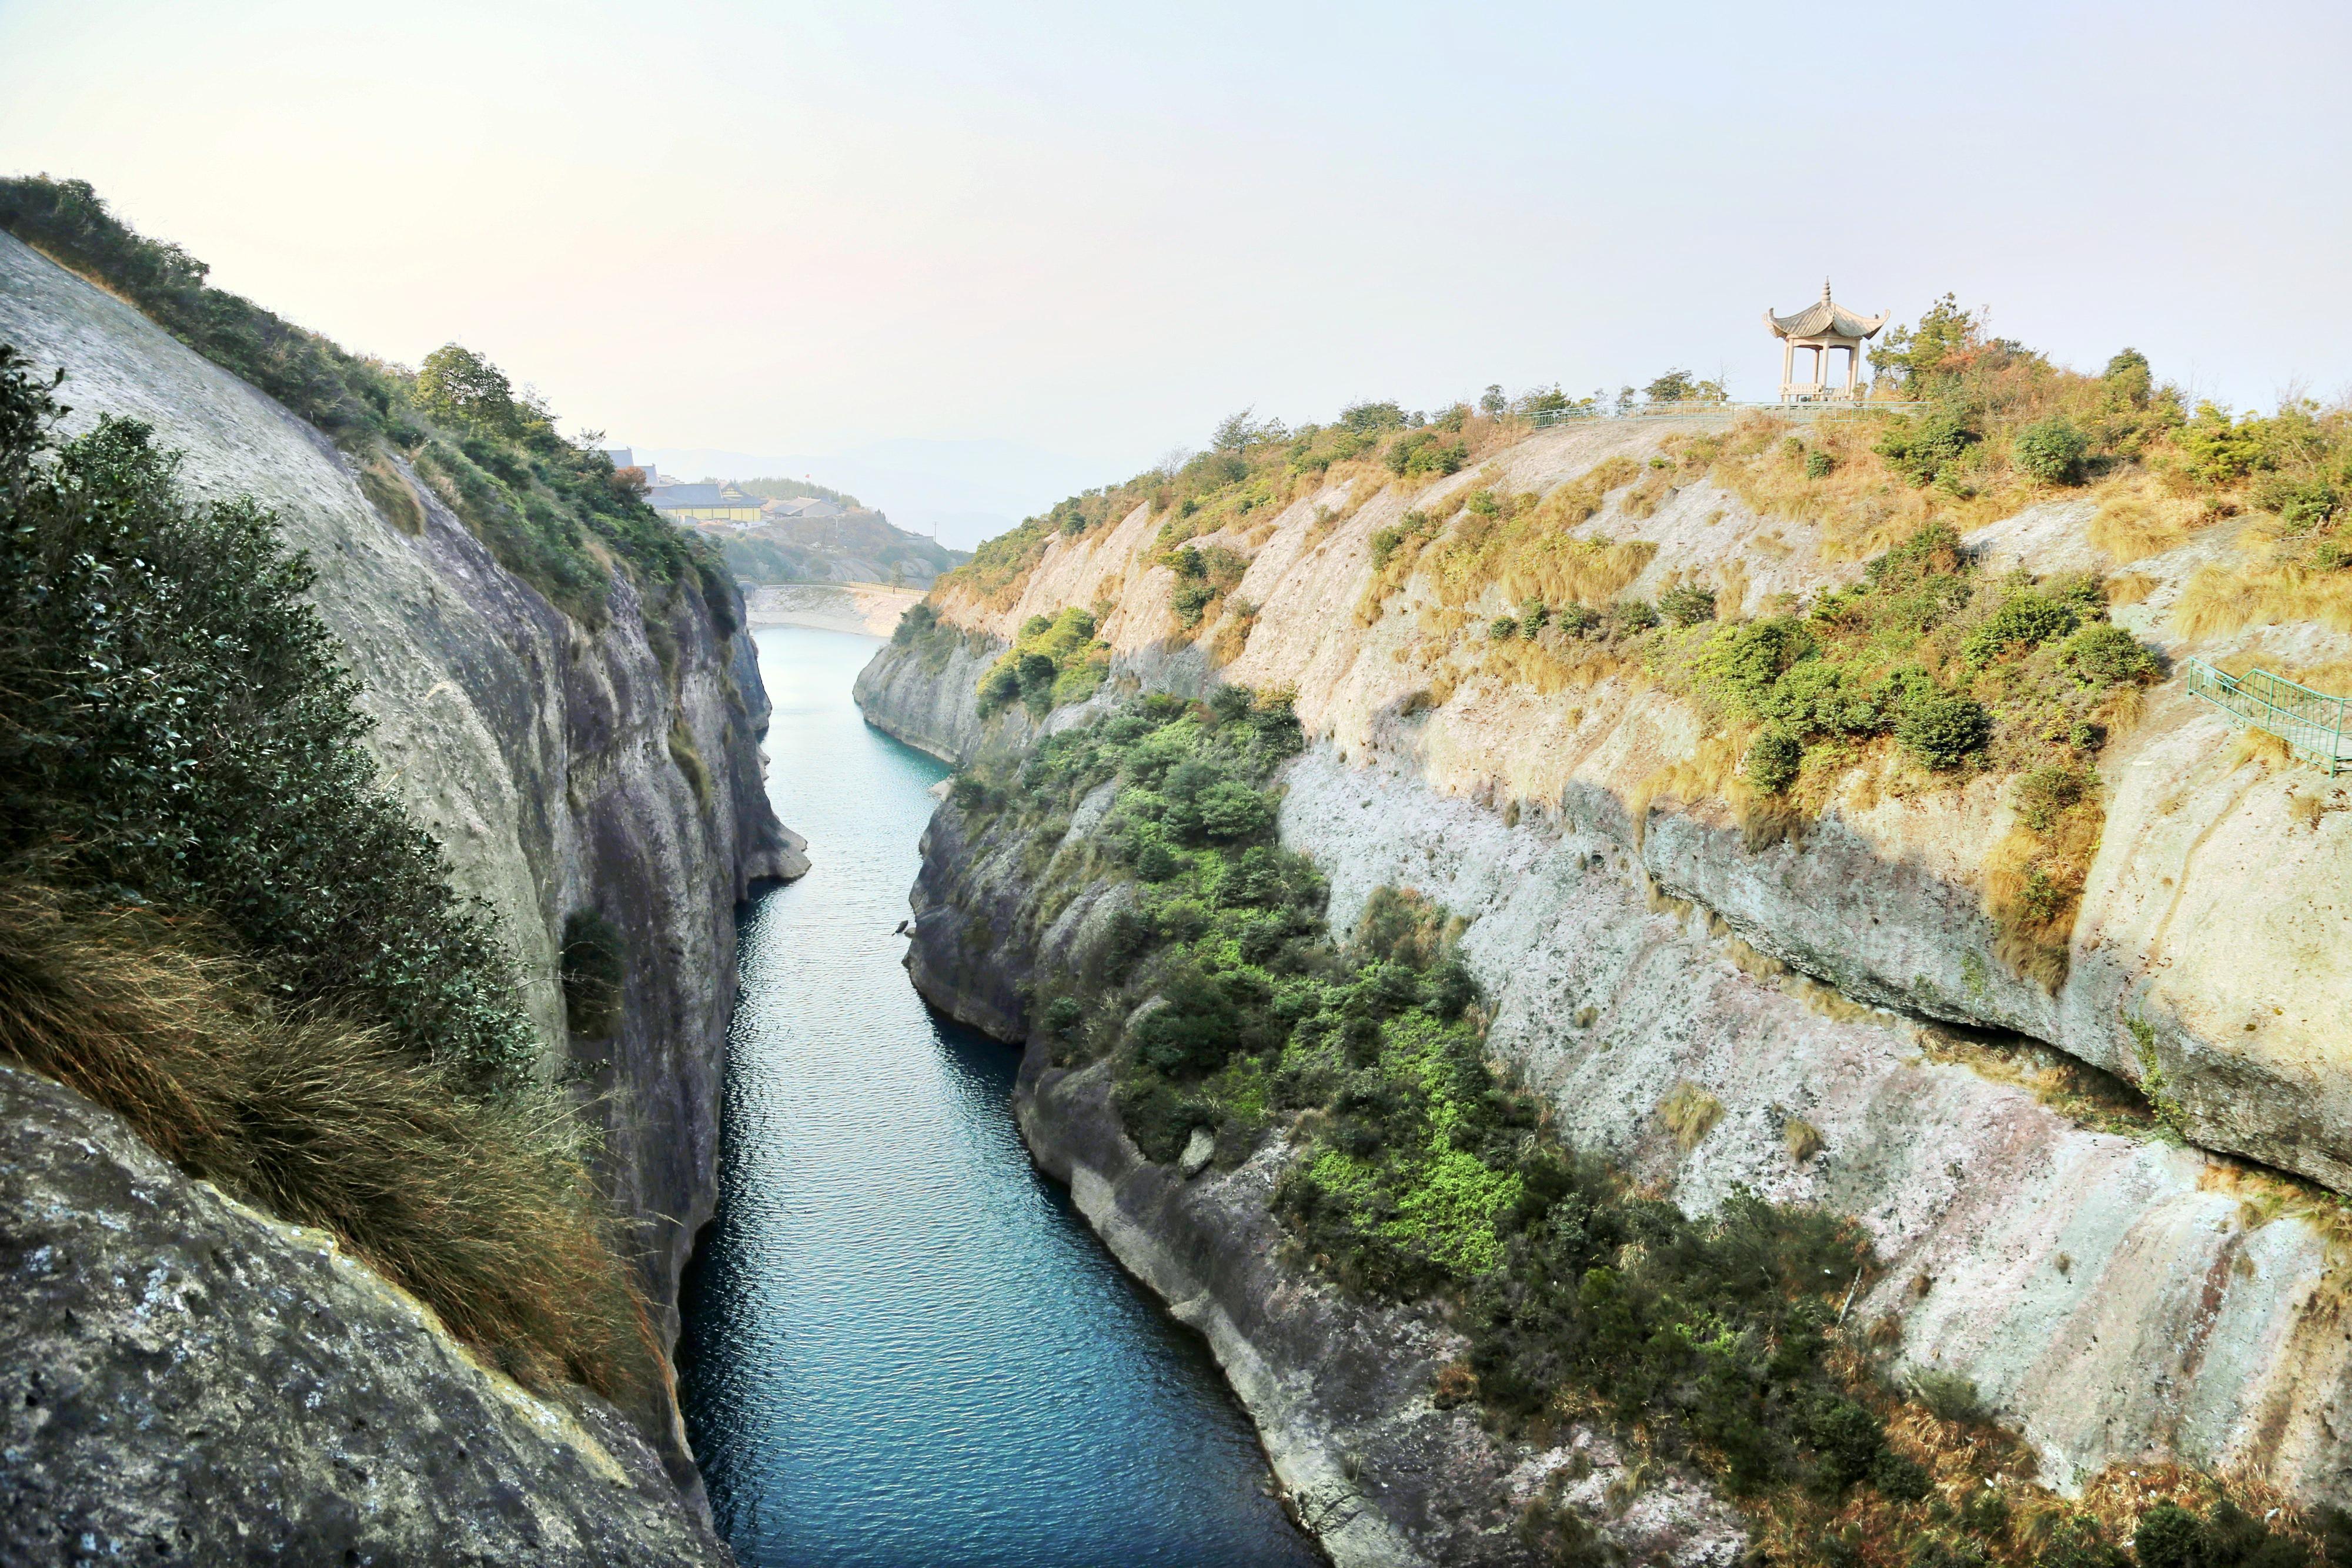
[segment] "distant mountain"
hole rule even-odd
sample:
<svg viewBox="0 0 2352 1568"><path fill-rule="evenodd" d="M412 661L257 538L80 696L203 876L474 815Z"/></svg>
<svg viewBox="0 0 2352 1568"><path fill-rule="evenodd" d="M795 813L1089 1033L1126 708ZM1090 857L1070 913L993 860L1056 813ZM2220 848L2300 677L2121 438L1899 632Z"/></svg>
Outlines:
<svg viewBox="0 0 2352 1568"><path fill-rule="evenodd" d="M702 530L720 547L728 565L739 580L753 585L839 582L868 582L921 588L968 557L970 552L950 549L929 537L895 527L884 514L871 509L839 511L827 506L823 516L786 517L751 527L714 526Z"/></svg>
<svg viewBox="0 0 2352 1568"><path fill-rule="evenodd" d="M941 546L968 549L1067 496L1111 478L1097 464L1012 441L902 439L869 443L830 455L759 455L717 449L636 446L637 460L656 464L666 476L689 480L801 479L813 493L826 487L853 495L884 512L900 527L934 537Z"/></svg>

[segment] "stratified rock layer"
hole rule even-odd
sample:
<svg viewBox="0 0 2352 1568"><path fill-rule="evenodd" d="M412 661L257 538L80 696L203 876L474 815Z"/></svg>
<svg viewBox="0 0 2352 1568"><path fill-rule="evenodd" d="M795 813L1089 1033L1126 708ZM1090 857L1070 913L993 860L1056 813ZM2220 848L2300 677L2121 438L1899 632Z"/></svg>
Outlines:
<svg viewBox="0 0 2352 1568"><path fill-rule="evenodd" d="M1435 1563L1528 1568L1546 1561L1517 1532L1520 1513L1557 1474L1576 1478L1565 1501L1643 1562L1728 1568L1747 1544L1740 1519L1686 1474L1651 1474L1630 1506L1612 1491L1628 1474L1624 1458L1603 1433L1580 1429L1549 1450L1494 1437L1471 1407L1441 1407L1433 1397L1440 1368L1462 1356L1465 1343L1433 1309L1386 1306L1347 1296L1288 1247L1269 1200L1291 1150L1277 1140L1230 1169L1209 1164L1193 1175L1149 1161L1122 1130L1107 1062L1075 1070L1053 1065L1047 1039L1029 1038L1013 1099L1020 1129L1040 1167L1069 1186L1076 1204L1123 1264L1203 1336L1255 1423L1292 1511L1341 1568L1403 1568ZM1010 1040L1030 1036L1024 993L1096 962L1118 912L1132 904L1132 883L1087 884L1039 932L1038 892L1024 874L1022 835L1000 826L974 841L953 801L942 804L925 837L908 969L928 1000L961 1019ZM1106 785L1074 814L1066 844L1099 830L1112 792Z"/></svg>
<svg viewBox="0 0 2352 1568"><path fill-rule="evenodd" d="M274 1221L174 1171L114 1116L63 1086L0 1065L0 1561L12 1564L130 1562L165 1564L693 1565L731 1562L698 1513L683 1506L660 1458L611 1406L576 1391L562 1404L535 1396L467 1357L418 1303L338 1250L331 1237Z"/></svg>
<svg viewBox="0 0 2352 1568"><path fill-rule="evenodd" d="M1617 421L1538 434L1420 494L1325 488L1251 529L1203 538L1251 559L1234 596L1256 609L1252 624L1180 629L1157 517L1142 509L1106 529L1052 539L1025 576L986 600L951 580L932 602L964 646L941 658L942 640L883 649L856 688L870 722L959 762L1017 749L1082 712L982 719L972 686L1028 617L1096 606L1115 658L1097 707L1138 688L1196 695L1218 679L1292 693L1314 747L1286 772L1281 837L1328 873L1340 929L1381 883L1420 889L1468 921L1463 952L1497 1006L1492 1048L1553 1105L1561 1133L1703 1213L1738 1185L1857 1217L1891 1267L1853 1310L1898 1338L1905 1366L1962 1373L2042 1453L2045 1477L2064 1487L2107 1465L2170 1459L2252 1471L2304 1497L2352 1504L2352 1338L2341 1329L2347 1283L2331 1197L2292 1176L2352 1187L2352 1075L2344 1071L2352 969L2337 958L2352 931L2352 815L2328 782L2244 762L2221 720L2168 682L2101 758L2106 822L2063 980L2050 989L2011 969L1985 906L1983 863L2014 820L1998 780L1898 797L1849 789L1800 834L1753 843L1722 807L1679 793L1706 729L1695 707L1628 671L1549 695L1480 668L1483 618L1514 610L1496 588L1459 607L1436 606L1420 582L1370 604L1374 536L1414 507L1442 518L1475 486L1537 492L1658 446L1660 428ZM1572 534L1658 544L1633 594L1685 580L1716 583L1725 612L1851 580L1861 563L1823 560L1817 525L1760 516L1704 482L1632 517L1614 496ZM970 875L944 810L919 885L914 972L928 992L1001 1031L1025 962L977 965L1018 900L1001 877ZM2086 507L2039 506L1969 536L1988 571L2112 570L2085 537ZM2129 566L2154 586L2115 619L2177 655L2192 650L2164 621L2186 578L2224 546L2211 538ZM2290 664L2352 655L2352 638L2309 624L2254 629L2192 649ZM2074 1114L2072 1059L2142 1085L2168 1123ZM1667 1133L1657 1106L1685 1083L1721 1102L1723 1119L1688 1150Z"/></svg>

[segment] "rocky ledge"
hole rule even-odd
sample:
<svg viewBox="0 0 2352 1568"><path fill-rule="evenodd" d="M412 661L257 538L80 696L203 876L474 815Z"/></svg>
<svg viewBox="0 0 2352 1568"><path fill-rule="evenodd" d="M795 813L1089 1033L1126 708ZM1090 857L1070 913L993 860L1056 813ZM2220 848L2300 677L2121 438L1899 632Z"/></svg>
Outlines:
<svg viewBox="0 0 2352 1568"><path fill-rule="evenodd" d="M0 1065L0 1343L10 1347L0 1387L0 1561L24 1564L122 1560L161 1563L720 1564L733 1561L646 1443L614 1408L579 1389L543 1398L481 1365L415 1301L341 1251L327 1234L276 1221L173 1169L115 1117L67 1088Z"/></svg>

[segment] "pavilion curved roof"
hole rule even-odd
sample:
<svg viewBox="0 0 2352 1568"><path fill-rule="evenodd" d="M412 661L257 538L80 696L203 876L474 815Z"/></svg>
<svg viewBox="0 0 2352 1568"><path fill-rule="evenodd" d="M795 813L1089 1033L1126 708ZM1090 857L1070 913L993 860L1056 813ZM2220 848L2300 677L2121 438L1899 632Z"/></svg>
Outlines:
<svg viewBox="0 0 2352 1568"><path fill-rule="evenodd" d="M1874 317L1863 317L1832 301L1829 282L1825 280L1822 299L1801 310L1784 317L1767 310L1764 317L1775 335L1784 338L1833 337L1861 340L1872 337L1883 328L1890 313L1885 311Z"/></svg>

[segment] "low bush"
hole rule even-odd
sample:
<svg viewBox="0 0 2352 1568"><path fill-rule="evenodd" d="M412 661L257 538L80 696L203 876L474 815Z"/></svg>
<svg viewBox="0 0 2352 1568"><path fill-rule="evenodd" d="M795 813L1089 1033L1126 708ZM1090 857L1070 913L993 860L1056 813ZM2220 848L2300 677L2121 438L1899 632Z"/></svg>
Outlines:
<svg viewBox="0 0 2352 1568"><path fill-rule="evenodd" d="M1797 778L1803 756L1802 743L1784 729L1766 729L1750 745L1741 769L1750 785L1764 795L1782 794Z"/></svg>
<svg viewBox="0 0 2352 1568"><path fill-rule="evenodd" d="M1959 768L1983 748L1992 731L1991 717L1982 706L1969 696L1939 692L1914 703L1898 721L1895 736L1906 753L1922 767L1942 772Z"/></svg>
<svg viewBox="0 0 2352 1568"><path fill-rule="evenodd" d="M2019 468L2033 479L2049 484L2072 485L2079 480L2089 448L2088 437L2063 416L2053 416L2025 426L2016 436L2011 455Z"/></svg>
<svg viewBox="0 0 2352 1568"><path fill-rule="evenodd" d="M1686 583L1675 586L1661 592L1656 602L1657 611L1665 622L1676 626L1689 626L1715 619L1717 612L1716 591L1701 585Z"/></svg>
<svg viewBox="0 0 2352 1568"><path fill-rule="evenodd" d="M1108 643L1096 639L1096 617L1087 610L1072 606L1053 617L1033 616L1023 625L1012 647L982 675L977 686L981 716L989 717L1017 702L1040 719L1056 706L1090 698L1108 674L1112 653Z"/></svg>

